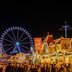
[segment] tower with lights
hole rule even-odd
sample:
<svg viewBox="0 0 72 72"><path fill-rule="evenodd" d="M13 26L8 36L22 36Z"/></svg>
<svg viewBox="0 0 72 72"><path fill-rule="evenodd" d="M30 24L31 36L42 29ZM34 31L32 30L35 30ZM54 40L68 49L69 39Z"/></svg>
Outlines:
<svg viewBox="0 0 72 72"><path fill-rule="evenodd" d="M70 25L67 25L67 21L65 21L65 25L58 29L61 30L63 29L65 32L65 38L67 38L67 31L72 29Z"/></svg>

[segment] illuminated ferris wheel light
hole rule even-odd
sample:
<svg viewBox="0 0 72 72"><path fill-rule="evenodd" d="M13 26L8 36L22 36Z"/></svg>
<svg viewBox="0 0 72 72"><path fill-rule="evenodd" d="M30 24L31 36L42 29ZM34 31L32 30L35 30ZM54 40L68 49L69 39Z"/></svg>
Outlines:
<svg viewBox="0 0 72 72"><path fill-rule="evenodd" d="M16 45L19 46L21 44L18 42L16 42Z"/></svg>
<svg viewBox="0 0 72 72"><path fill-rule="evenodd" d="M2 47L3 51L7 54L10 54L15 52L16 51L21 53L22 52L26 53L32 50L30 48L32 47L33 49L33 40L29 32L28 34L28 31L25 31L27 30L21 27L16 27L18 26L14 27L11 27L7 29L6 28L6 32L5 30L3 34L2 32L1 38L0 39L1 39Z"/></svg>

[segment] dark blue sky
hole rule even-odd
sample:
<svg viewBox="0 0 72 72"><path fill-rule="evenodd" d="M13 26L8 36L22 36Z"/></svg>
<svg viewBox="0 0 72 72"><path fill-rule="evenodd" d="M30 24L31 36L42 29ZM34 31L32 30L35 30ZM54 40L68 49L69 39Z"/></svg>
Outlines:
<svg viewBox="0 0 72 72"><path fill-rule="evenodd" d="M9 27L14 26L19 26L23 27L29 31L32 35L34 37L39 37L46 36L47 32L50 32L50 34L54 34L54 35L59 37L60 35L64 33L65 32L61 32L57 30L60 28L63 24L64 26L65 18L66 20L68 23L68 24L72 26L72 15L67 15L66 13L58 12L60 11L57 12L53 11L55 12L50 11L52 12L48 11L50 12L45 11L41 12L43 11L36 12L36 11L31 12L33 11L29 12L31 11L27 12L25 12L21 10L20 11L18 10L16 11L15 9L9 10L10 9L7 9L3 10L3 13L0 13L0 34L6 29Z"/></svg>

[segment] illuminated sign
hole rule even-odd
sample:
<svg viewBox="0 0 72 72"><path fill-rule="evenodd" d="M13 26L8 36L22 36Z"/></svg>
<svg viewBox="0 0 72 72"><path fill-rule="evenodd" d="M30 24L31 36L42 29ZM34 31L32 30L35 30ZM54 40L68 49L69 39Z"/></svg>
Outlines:
<svg viewBox="0 0 72 72"><path fill-rule="evenodd" d="M37 51L41 50L42 46L42 38L34 38L34 42L35 50Z"/></svg>

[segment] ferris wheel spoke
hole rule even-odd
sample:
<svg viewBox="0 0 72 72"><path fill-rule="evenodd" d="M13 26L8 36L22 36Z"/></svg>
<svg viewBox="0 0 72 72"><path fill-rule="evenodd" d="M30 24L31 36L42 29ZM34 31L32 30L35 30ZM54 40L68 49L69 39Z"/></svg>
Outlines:
<svg viewBox="0 0 72 72"><path fill-rule="evenodd" d="M14 47L14 44L5 44L2 46L9 46L13 45Z"/></svg>
<svg viewBox="0 0 72 72"><path fill-rule="evenodd" d="M13 30L12 29L12 33L15 40L16 42L16 38Z"/></svg>
<svg viewBox="0 0 72 72"><path fill-rule="evenodd" d="M20 41L23 36L24 32L23 32L20 37L19 40Z"/></svg>
<svg viewBox="0 0 72 72"><path fill-rule="evenodd" d="M22 42L28 38L29 37L26 37L19 42Z"/></svg>
<svg viewBox="0 0 72 72"><path fill-rule="evenodd" d="M17 39L18 41L19 31L19 30L17 30Z"/></svg>
<svg viewBox="0 0 72 72"><path fill-rule="evenodd" d="M20 47L23 52L25 53L25 51Z"/></svg>
<svg viewBox="0 0 72 72"><path fill-rule="evenodd" d="M21 45L23 48L29 49L27 46Z"/></svg>
<svg viewBox="0 0 72 72"><path fill-rule="evenodd" d="M7 34L15 43L15 40L7 33Z"/></svg>
<svg viewBox="0 0 72 72"><path fill-rule="evenodd" d="M8 42L15 43L13 41L6 39L2 39Z"/></svg>
<svg viewBox="0 0 72 72"><path fill-rule="evenodd" d="M10 47L10 48L6 50L6 52L15 47L13 46Z"/></svg>
<svg viewBox="0 0 72 72"><path fill-rule="evenodd" d="M22 42L24 43L19 43L22 44L30 44L32 42Z"/></svg>

